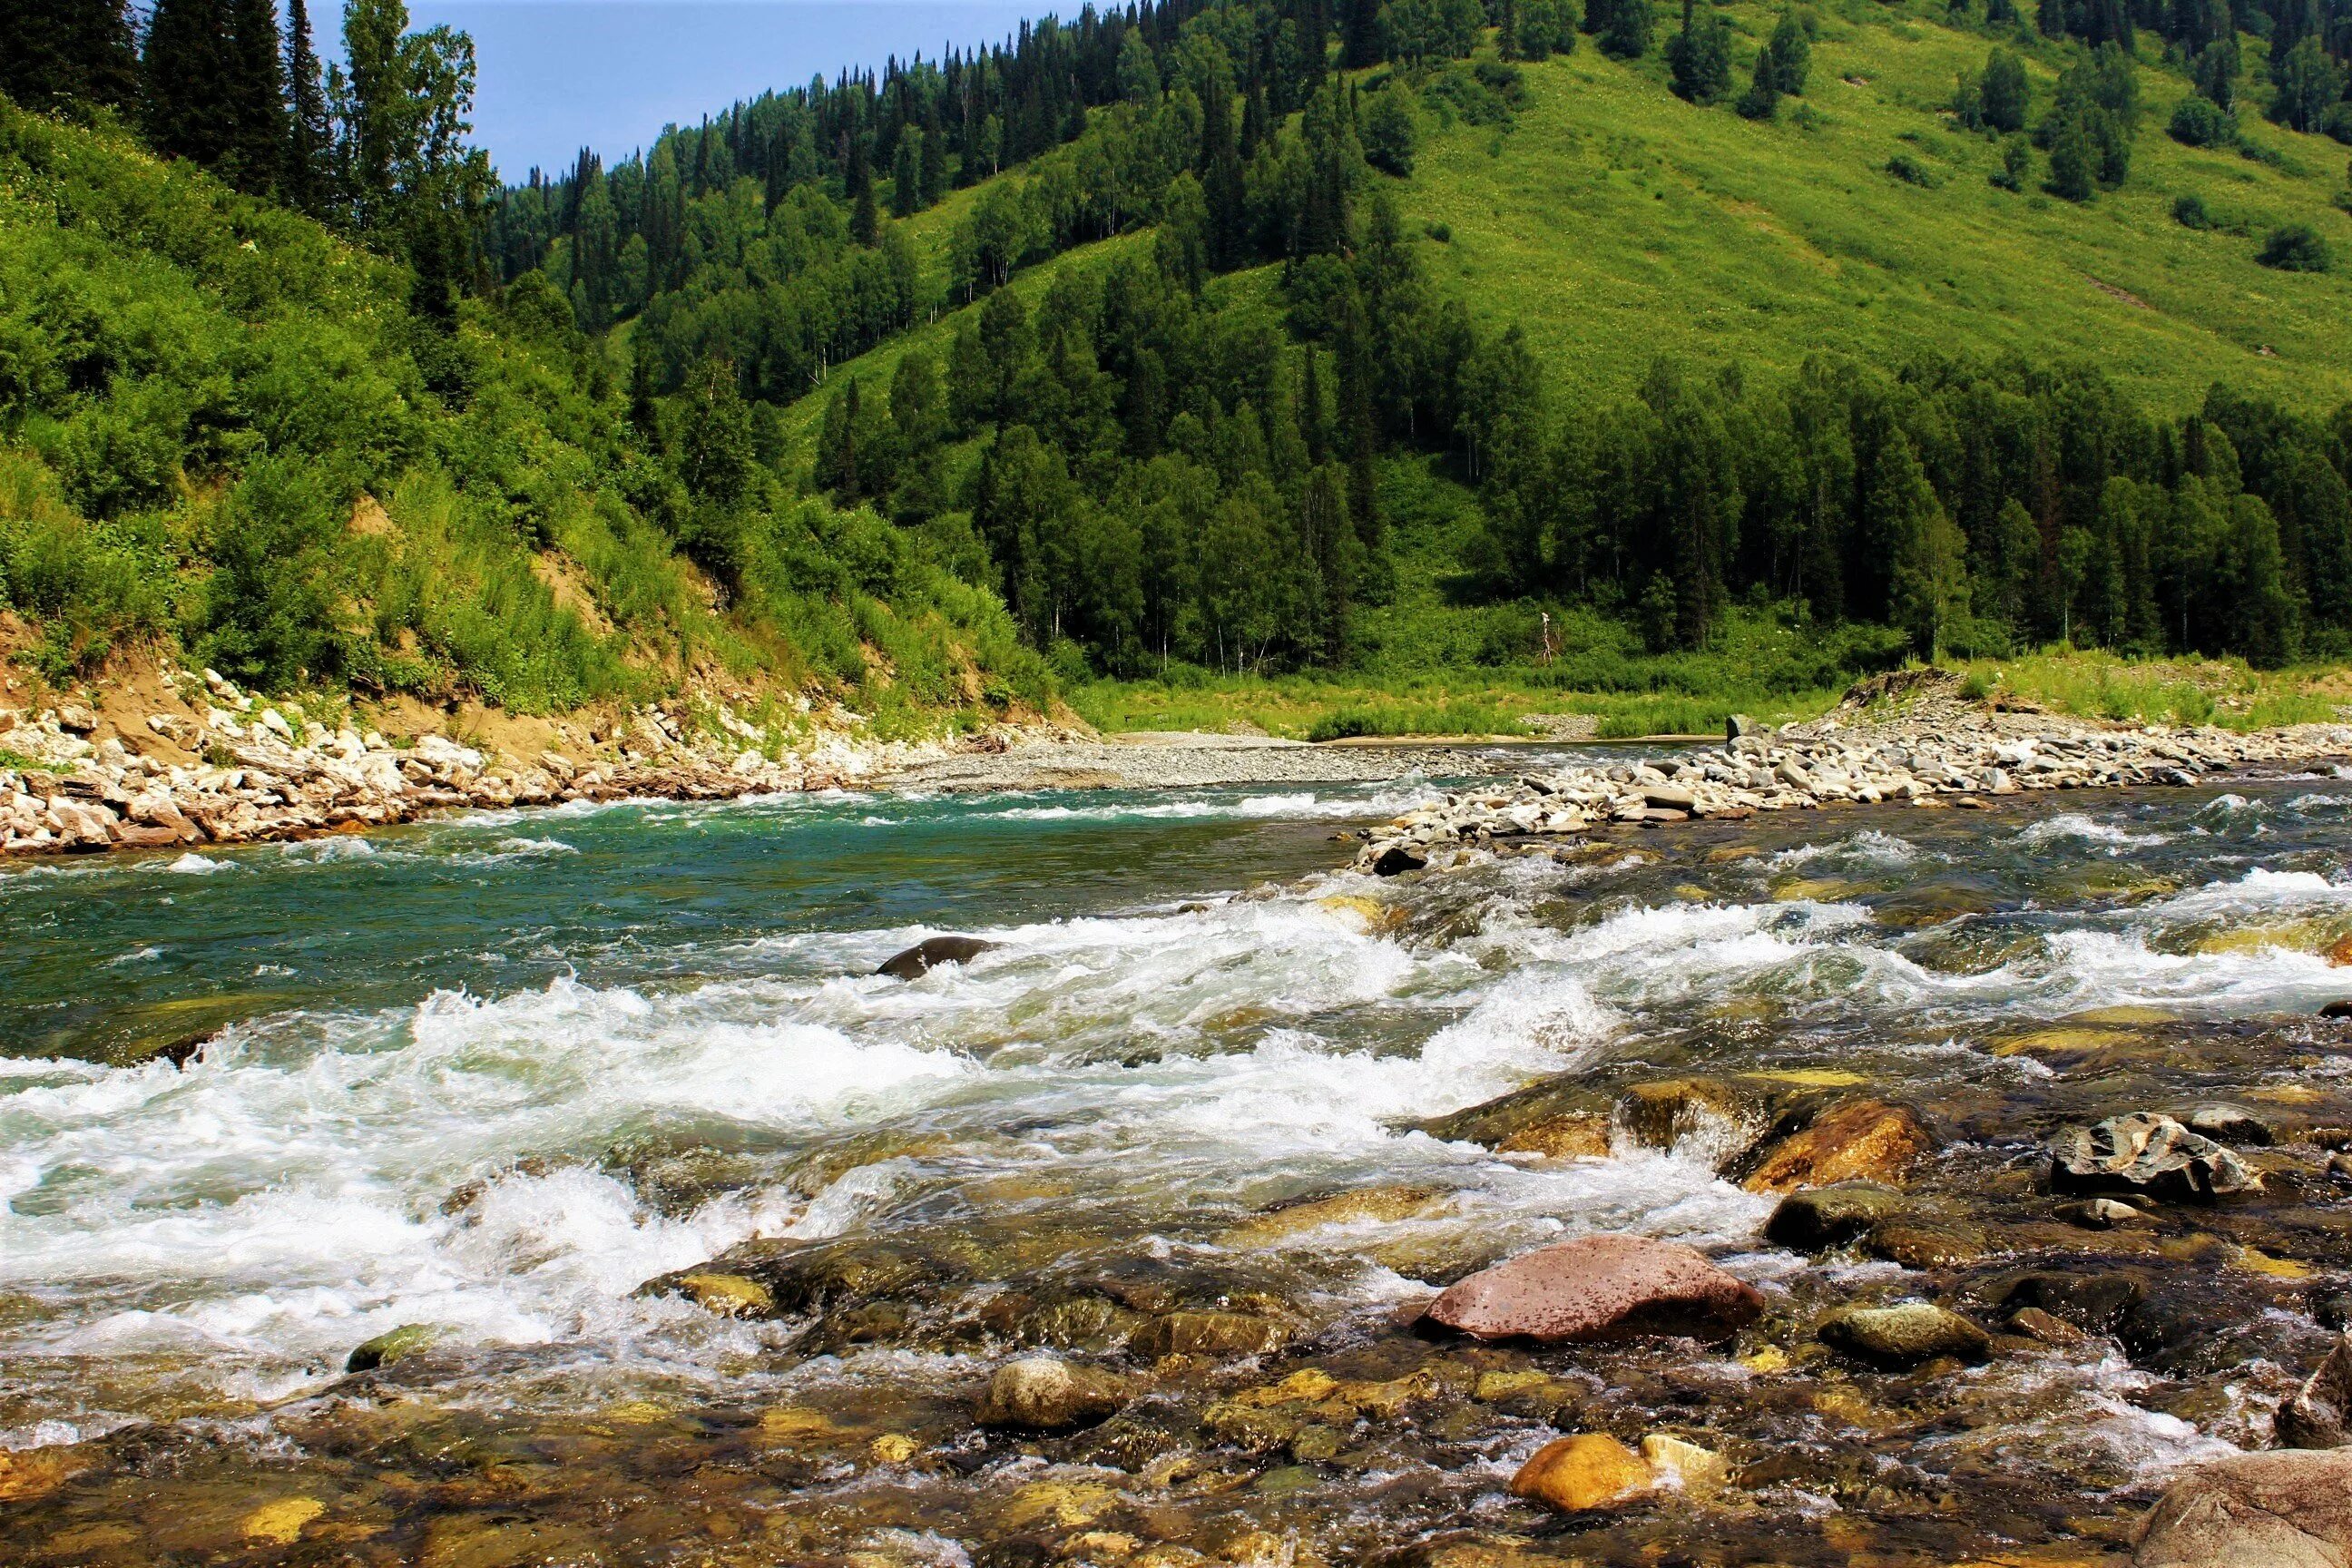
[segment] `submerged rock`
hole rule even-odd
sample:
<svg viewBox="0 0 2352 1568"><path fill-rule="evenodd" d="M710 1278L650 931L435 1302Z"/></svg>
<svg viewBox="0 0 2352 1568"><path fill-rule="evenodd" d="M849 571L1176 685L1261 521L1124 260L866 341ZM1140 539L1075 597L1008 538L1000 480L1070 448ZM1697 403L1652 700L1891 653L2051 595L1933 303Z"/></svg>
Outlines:
<svg viewBox="0 0 2352 1568"><path fill-rule="evenodd" d="M1008 1363L995 1372L976 1413L982 1425L1052 1431L1095 1424L1116 1413L1125 1402L1125 1388L1107 1375L1048 1356L1030 1356Z"/></svg>
<svg viewBox="0 0 2352 1568"><path fill-rule="evenodd" d="M1788 1193L1801 1185L1826 1184L1854 1179L1898 1184L1930 1142L1926 1130L1909 1109L1870 1100L1858 1100L1830 1107L1767 1147L1743 1184L1752 1193Z"/></svg>
<svg viewBox="0 0 2352 1568"><path fill-rule="evenodd" d="M2241 1455L2199 1466L2166 1490L2147 1521L2133 1558L2134 1568L2340 1568L2352 1559L2352 1448L2323 1452L2283 1451Z"/></svg>
<svg viewBox="0 0 2352 1568"><path fill-rule="evenodd" d="M1509 1488L1515 1495L1538 1500L1561 1511L1572 1513L1606 1507L1640 1497L1654 1489L1657 1479L1649 1463L1615 1438L1602 1434L1581 1434L1559 1438L1538 1450L1516 1474Z"/></svg>
<svg viewBox="0 0 2352 1568"><path fill-rule="evenodd" d="M1386 1185L1293 1200L1264 1209L1229 1229L1220 1240L1226 1246L1265 1247L1329 1225L1387 1224L1430 1215L1442 1210L1451 1199L1450 1190L1432 1186Z"/></svg>
<svg viewBox="0 0 2352 1568"><path fill-rule="evenodd" d="M1990 1352L1990 1336L1979 1325L1948 1309L1923 1302L1907 1302L1885 1307L1844 1309L1821 1324L1819 1338L1834 1348L1885 1367L1904 1368L1948 1355L1969 1361L1984 1361Z"/></svg>
<svg viewBox="0 0 2352 1568"><path fill-rule="evenodd" d="M1764 1303L1760 1294L1686 1246L1625 1235L1600 1235L1536 1249L1461 1279L1439 1296L1424 1314L1423 1322L1482 1340L1594 1341L1657 1332L1720 1337L1759 1316Z"/></svg>
<svg viewBox="0 0 2352 1568"><path fill-rule="evenodd" d="M451 1331L444 1324L404 1324L363 1342L352 1352L346 1363L346 1372L358 1373L390 1365L427 1350L448 1335Z"/></svg>
<svg viewBox="0 0 2352 1568"><path fill-rule="evenodd" d="M2198 1134L2226 1144L2264 1146L2276 1142L2276 1131L2259 1115L2244 1107L2227 1102L2199 1106L2187 1117L2187 1125Z"/></svg>
<svg viewBox="0 0 2352 1568"><path fill-rule="evenodd" d="M1768 1219L1763 1232L1766 1240L1798 1250L1818 1250L1856 1238L1902 1211L1906 1202L1903 1193L1883 1184L1855 1181L1800 1189L1784 1197Z"/></svg>
<svg viewBox="0 0 2352 1568"><path fill-rule="evenodd" d="M2114 1198L2094 1198L2083 1203L2061 1205L2055 1212L2058 1218L2081 1228L2095 1230L2107 1230L2117 1225L2133 1223L2145 1217L2138 1209Z"/></svg>
<svg viewBox="0 0 2352 1568"><path fill-rule="evenodd" d="M1255 1354L1275 1347L1284 1337L1283 1326L1261 1316L1227 1311L1177 1311L1155 1318L1137 1331L1128 1344L1133 1352L1154 1359L1172 1354L1221 1358Z"/></svg>
<svg viewBox="0 0 2352 1568"><path fill-rule="evenodd" d="M2344 1447L2347 1442L2347 1417L2352 1415L2352 1336L2340 1339L2316 1370L2280 1408L2274 1418L2274 1435L2280 1447L2296 1449L2327 1449Z"/></svg>
<svg viewBox="0 0 2352 1568"><path fill-rule="evenodd" d="M879 975L911 981L941 965L966 963L981 953L999 947L1003 944L982 939L961 936L945 936L928 939L889 958L874 972Z"/></svg>
<svg viewBox="0 0 2352 1568"><path fill-rule="evenodd" d="M677 1290L709 1312L724 1317L765 1317L773 1314L774 1300L769 1289L759 1282L740 1275L699 1271L682 1275L677 1280Z"/></svg>
<svg viewBox="0 0 2352 1568"><path fill-rule="evenodd" d="M2129 1190L2175 1201L2205 1201L2261 1189L2262 1178L2229 1149L2169 1117L2151 1112L2137 1112L2064 1131L2051 1145L2049 1181L2053 1190L2075 1194Z"/></svg>

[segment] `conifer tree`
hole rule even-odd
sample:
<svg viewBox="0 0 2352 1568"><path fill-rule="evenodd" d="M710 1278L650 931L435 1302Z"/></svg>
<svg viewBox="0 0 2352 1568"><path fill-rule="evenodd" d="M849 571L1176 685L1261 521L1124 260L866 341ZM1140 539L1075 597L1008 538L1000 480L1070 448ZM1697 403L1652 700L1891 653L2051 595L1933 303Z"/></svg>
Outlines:
<svg viewBox="0 0 2352 1568"><path fill-rule="evenodd" d="M317 216L327 207L331 178L331 132L320 65L313 47L306 0L289 0L285 48L288 137L284 173L284 194L296 207Z"/></svg>
<svg viewBox="0 0 2352 1568"><path fill-rule="evenodd" d="M226 0L158 0L149 25L142 71L148 137L157 153L209 165L217 163L236 143L230 85L235 70L234 36Z"/></svg>
<svg viewBox="0 0 2352 1568"><path fill-rule="evenodd" d="M230 175L239 188L257 194L276 191L283 176L289 142L288 114L276 12L272 0L228 0L232 36L231 72L226 86L231 127Z"/></svg>
<svg viewBox="0 0 2352 1568"><path fill-rule="evenodd" d="M25 107L44 110L84 101L126 108L137 100L139 79L131 26L122 0L17 0L0 8L0 91Z"/></svg>
<svg viewBox="0 0 2352 1568"><path fill-rule="evenodd" d="M1727 29L1712 0L1685 0L1682 29L1667 48L1673 91L1693 103L1703 106L1717 102L1728 92L1731 76Z"/></svg>
<svg viewBox="0 0 2352 1568"><path fill-rule="evenodd" d="M1604 52L1619 59L1635 59L1648 53L1652 42L1655 21L1652 0L1610 0L1607 24L1600 35L1600 44Z"/></svg>

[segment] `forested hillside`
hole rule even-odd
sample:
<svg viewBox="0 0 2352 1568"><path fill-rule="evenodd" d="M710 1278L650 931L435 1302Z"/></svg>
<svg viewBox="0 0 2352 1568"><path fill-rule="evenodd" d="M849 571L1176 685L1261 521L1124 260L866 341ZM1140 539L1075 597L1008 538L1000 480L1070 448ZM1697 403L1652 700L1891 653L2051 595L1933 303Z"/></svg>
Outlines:
<svg viewBox="0 0 2352 1568"><path fill-rule="evenodd" d="M358 84L330 72L310 142L287 48L285 137L322 150L261 174L228 137L185 150L257 196L128 153L126 137L12 118L14 221L47 248L0 282L0 309L50 368L9 383L0 429L17 450L7 590L70 665L125 631L174 631L261 679L344 678L560 704L714 658L734 671L881 687L926 702L1037 688L1040 653L1066 676L1528 663L1639 683L1643 659L1778 639L1772 682L1819 684L1851 665L2058 641L2291 661L2352 647L2352 304L2346 174L2352 10L2307 0L1963 5L1653 6L1648 0L1175 1L1031 26L1003 47L778 92L664 134L646 153L489 190L444 112L404 130L413 176L370 187ZM101 421L143 436L178 367L78 379L38 298L60 276L165 278L109 182L201 207L209 233L291 224L378 303L356 319L273 274L257 295L212 259L165 258L200 341L258 323L392 371L351 436L171 413L141 479L95 479ZM282 464L298 467L324 583L297 605L231 560ZM461 103L471 62L452 35L392 48L426 102ZM521 614L562 628L552 675L501 673L497 638ZM50 100L164 133L131 73ZM142 595L41 578L41 550L145 585ZM239 655L233 605L300 648ZM26 197L79 154L81 192L49 213ZM352 531L361 495L390 501L389 531ZM383 0L355 0L345 26L383 31ZM236 354L209 373L257 397ZM429 582L394 583L402 559L435 563ZM341 240L264 203L311 210Z"/></svg>
<svg viewBox="0 0 2352 1568"><path fill-rule="evenodd" d="M0 606L16 612L19 656L53 682L99 671L118 648L167 642L242 682L482 700L539 713L604 699L647 699L709 682L755 702L821 689L934 716L971 698L982 711L1045 697L1042 668L991 596L935 568L890 524L795 499L760 458L752 414L729 375L700 375L670 398L631 400L626 372L538 274L499 287L477 262L487 166L458 140L471 60L451 36L406 34L396 7L353 5L350 26L385 37L388 109L337 73L314 84L339 107L309 171L290 154L259 172L260 153L160 159L105 106L44 119L0 101Z"/></svg>

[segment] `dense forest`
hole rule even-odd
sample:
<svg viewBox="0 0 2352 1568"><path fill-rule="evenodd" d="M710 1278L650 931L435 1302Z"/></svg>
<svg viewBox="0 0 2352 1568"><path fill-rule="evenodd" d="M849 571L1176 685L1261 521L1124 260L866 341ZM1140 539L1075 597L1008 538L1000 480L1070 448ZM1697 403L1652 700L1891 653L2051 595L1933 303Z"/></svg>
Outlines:
<svg viewBox="0 0 2352 1568"><path fill-rule="evenodd" d="M1822 353L1792 375L1661 359L1627 399L1598 398L1433 279L1425 258L1446 236L1406 222L1394 195L1429 136L1457 126L1507 131L1533 69L1580 47L1659 65L1660 91L1752 121L1808 114L1814 15L1791 6L1748 57L1717 6L1635 0L1183 0L1037 22L1001 46L817 80L667 132L644 153L498 186L466 129L474 63L462 33L410 30L399 0L349 0L341 61L322 67L300 2L163 0L140 28L118 0L70 0L0 23L0 184L13 203L0 278L0 598L40 620L52 670L91 668L121 637L173 634L244 679L324 680L559 707L718 663L943 704L1011 691L1040 692L1042 652L1068 672L1345 668L1366 657L1358 628L1405 572L1381 500L1391 465L1432 462L1474 500L1480 523L1444 586L1454 599L1594 605L1659 649L1704 647L1742 602L1895 626L1920 656L2067 639L2136 651L2238 652L2266 664L2352 649L2352 409L2326 416L2216 387L2192 416L2157 412L2086 366L1956 354L1886 364ZM1994 0L1946 18L1984 39L1949 115L2001 148L2000 182L2081 204L2126 184L2138 137L2221 145L2245 114L2352 142L2352 6L2313 0L2051 0L2032 16ZM2283 275L2332 265L2324 235L2277 231L2260 258ZM2195 89L2158 132L2143 128L2142 71L2179 71ZM590 612L548 584L551 552L585 580ZM1092 246L1100 258L1019 288L1022 273ZM2027 84L2025 55L2058 67L2054 93ZM389 529L357 527L368 496L384 502ZM166 162L126 160L132 135Z"/></svg>

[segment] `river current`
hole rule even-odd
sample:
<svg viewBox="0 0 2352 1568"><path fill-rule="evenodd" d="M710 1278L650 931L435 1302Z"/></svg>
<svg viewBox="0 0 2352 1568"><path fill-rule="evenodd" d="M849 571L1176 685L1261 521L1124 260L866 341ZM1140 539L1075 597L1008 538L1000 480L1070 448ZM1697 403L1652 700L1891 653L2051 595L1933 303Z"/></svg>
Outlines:
<svg viewBox="0 0 2352 1568"><path fill-rule="evenodd" d="M1983 1295L1993 1261L1923 1271L1858 1255L1809 1260L1760 1239L1773 1201L1727 1179L1706 1136L1581 1161L1507 1156L1413 1126L1560 1073L1606 1090L1682 1073L1901 1099L1930 1114L1940 1143L1921 1183L2025 1248L2032 1152L2065 1120L2227 1099L2298 1125L2352 1121L2352 1029L2315 1016L2352 987L2326 951L2352 932L2352 783L2325 772L2163 792L2068 793L1973 811L1859 808L1642 832L1385 884L1350 872L1334 834L1428 798L1446 784L912 798L851 795L485 814L361 837L0 870L0 1561L1150 1563L1443 1561L1933 1562L2016 1544L2100 1562L2182 1464L2267 1439L2267 1411L2315 1352L2352 1207L2318 1174L2284 1176L2294 1207L2163 1224L2132 1266L2178 1268L2233 1314L2198 1355L2090 1339L1900 1377L1834 1365L1792 1325L1831 1296ZM1610 1229L1689 1241L1767 1292L1774 1311L1738 1346L1465 1351L1404 1332L1399 1310L1474 1268L1546 1241ZM1691 1435L1745 1466L1736 1501L1561 1520L1504 1491L1528 1453L1577 1428ZM992 1367L1039 1344L1122 1369L1142 1403L1107 1428L1046 1439L979 1430L970 1412ZM1333 1438L1256 1440L1203 1409L1309 1365L1419 1389L1405 1414L1313 1416ZM761 1319L718 1316L659 1283L727 1255L827 1259L824 1290ZM1280 1321L1282 1349L1138 1364L1121 1328L1176 1300ZM1294 1232L1250 1225L1291 1199L1408 1188L1404 1206ZM947 931L1002 945L908 984L872 973L891 952ZM354 1346L408 1325L430 1325L428 1350L360 1378L343 1370ZM184 1068L146 1053L205 1037Z"/></svg>

